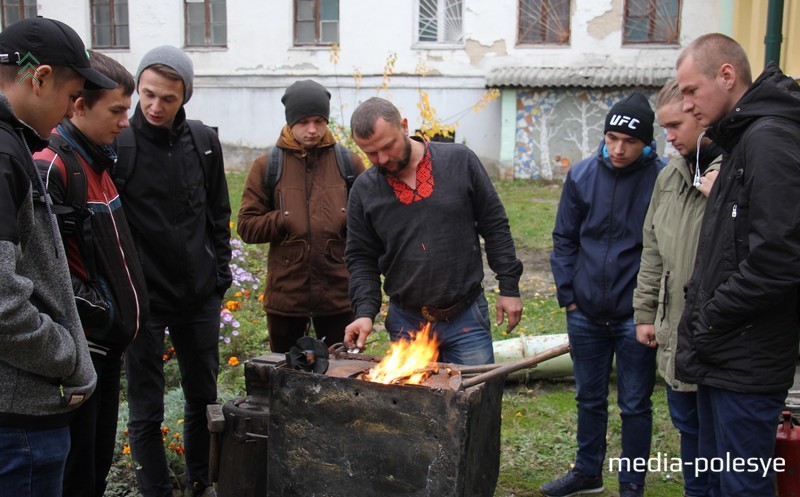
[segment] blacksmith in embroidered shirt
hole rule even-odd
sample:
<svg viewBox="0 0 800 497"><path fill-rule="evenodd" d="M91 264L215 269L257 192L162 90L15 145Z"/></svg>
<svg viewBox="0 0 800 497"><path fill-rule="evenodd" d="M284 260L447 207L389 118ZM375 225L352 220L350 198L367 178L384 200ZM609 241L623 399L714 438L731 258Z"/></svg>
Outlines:
<svg viewBox="0 0 800 497"><path fill-rule="evenodd" d="M384 275L384 290L391 299L385 326L393 341L406 338L429 322L440 343L438 361L462 364L481 364L494 362L488 307L481 284L484 276L479 237L484 239L488 261L499 282L500 293L496 306L498 326L506 319L509 332L520 322L522 304L519 295L519 281L523 267L517 257L505 210L485 170L475 154L463 145L425 142L415 137L409 138L407 122L392 103L380 98L370 98L354 111L351 121L352 137L375 166L359 177L352 188L348 208L346 260L350 276L350 294L356 319L345 329L345 344L363 349L381 304L380 276Z"/></svg>

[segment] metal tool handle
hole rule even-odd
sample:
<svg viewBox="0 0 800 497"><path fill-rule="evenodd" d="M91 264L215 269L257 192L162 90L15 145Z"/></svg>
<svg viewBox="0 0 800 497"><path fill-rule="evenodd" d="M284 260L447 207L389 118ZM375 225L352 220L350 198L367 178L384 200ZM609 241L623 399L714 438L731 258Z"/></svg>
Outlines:
<svg viewBox="0 0 800 497"><path fill-rule="evenodd" d="M503 365L492 370L463 380L462 385L465 389L499 377L504 377L513 372L523 369L529 368L547 360L570 352L570 348L569 344L564 344L550 348L536 355L511 363Z"/></svg>

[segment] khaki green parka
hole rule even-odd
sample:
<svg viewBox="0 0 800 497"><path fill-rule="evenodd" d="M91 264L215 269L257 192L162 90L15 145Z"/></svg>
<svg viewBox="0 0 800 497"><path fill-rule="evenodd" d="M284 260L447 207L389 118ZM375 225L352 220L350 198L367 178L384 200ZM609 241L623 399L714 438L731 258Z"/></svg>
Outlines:
<svg viewBox="0 0 800 497"><path fill-rule="evenodd" d="M693 184L693 173L686 159L676 155L659 174L645 219L643 231L643 247L641 263L633 298L635 324L654 324L658 346L657 357L658 371L670 387L677 391L695 391L696 386L681 382L675 378L675 353L677 345L677 330L684 307L684 286L691 276L694 266L701 225L707 199ZM721 155L711 161L705 171L719 170Z"/></svg>

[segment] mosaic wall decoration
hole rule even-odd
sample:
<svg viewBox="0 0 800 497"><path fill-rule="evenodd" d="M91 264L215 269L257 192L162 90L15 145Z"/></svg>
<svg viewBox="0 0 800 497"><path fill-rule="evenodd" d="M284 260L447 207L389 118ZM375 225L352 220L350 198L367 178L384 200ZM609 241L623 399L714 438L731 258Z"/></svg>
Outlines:
<svg viewBox="0 0 800 497"><path fill-rule="evenodd" d="M518 179L539 179L548 180L563 177L571 165L596 153L602 140L605 117L612 105L634 91L639 91L653 101L657 90L650 88L599 89L565 88L518 90L517 95L514 177ZM664 148L663 134L656 124L656 136L659 154L663 156Z"/></svg>

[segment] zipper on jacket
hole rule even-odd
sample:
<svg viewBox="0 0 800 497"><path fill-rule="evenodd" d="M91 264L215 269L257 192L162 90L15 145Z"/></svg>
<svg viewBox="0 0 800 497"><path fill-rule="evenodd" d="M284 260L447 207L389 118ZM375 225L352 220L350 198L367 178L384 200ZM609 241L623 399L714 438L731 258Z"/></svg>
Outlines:
<svg viewBox="0 0 800 497"><path fill-rule="evenodd" d="M662 313L660 323L663 323L666 317L667 307L669 303L669 298L668 281L670 276L670 272L671 271L667 270L664 277L663 290Z"/></svg>
<svg viewBox="0 0 800 497"><path fill-rule="evenodd" d="M731 215L731 217L735 219L737 216L737 204L734 204L732 208Z"/></svg>
<svg viewBox="0 0 800 497"><path fill-rule="evenodd" d="M602 287L603 291L602 296L602 305L604 311L608 311L611 308L609 304L610 300L609 295L611 290L609 281L607 264L613 236L613 229L615 221L615 215L616 193L620 177L619 171L615 171L615 178L613 188L611 194L611 205L609 211L609 225L608 234L606 240L605 253L603 258L602 283Z"/></svg>
<svg viewBox="0 0 800 497"><path fill-rule="evenodd" d="M138 293L130 271L126 255L122 245L121 239L112 207L111 206L106 192L103 192L106 208L108 209L109 215L114 232L118 249L123 262L123 264L129 285L132 293L136 311L135 318L135 326L133 336L130 340L132 342L136 337L138 335L140 322L140 303Z"/></svg>
<svg viewBox="0 0 800 497"><path fill-rule="evenodd" d="M309 180L312 171L309 165L309 154L307 154L303 158L305 167L304 182L306 209L306 231L307 235L306 240L307 245L306 250L309 262L312 260L311 255L312 239L311 226L311 222ZM309 289L308 287L309 295L313 295L313 278L309 277L308 281ZM313 304L308 313L309 318L314 317Z"/></svg>

